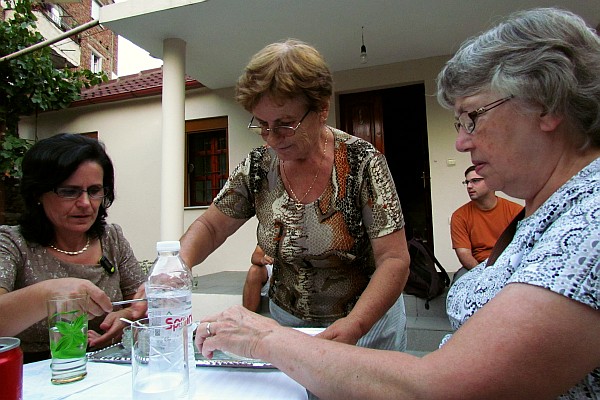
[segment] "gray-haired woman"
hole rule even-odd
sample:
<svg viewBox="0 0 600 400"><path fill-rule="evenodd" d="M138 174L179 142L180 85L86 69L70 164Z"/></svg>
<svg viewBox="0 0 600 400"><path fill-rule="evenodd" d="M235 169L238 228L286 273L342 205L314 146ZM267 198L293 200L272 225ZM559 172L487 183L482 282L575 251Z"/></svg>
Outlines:
<svg viewBox="0 0 600 400"><path fill-rule="evenodd" d="M444 68L438 78L438 98L443 105L455 111L458 151L469 152L478 172L492 188L525 200L524 214L499 241L487 265L480 265L458 280L450 290L447 303L449 316L457 331L437 350L421 358L402 353L370 350L311 338L240 308L233 308L209 318L198 328L197 343L205 356L217 348L267 360L322 398L358 399L550 399L600 398L600 86L600 38L578 16L556 9L538 9L516 14L497 27L465 43Z"/></svg>

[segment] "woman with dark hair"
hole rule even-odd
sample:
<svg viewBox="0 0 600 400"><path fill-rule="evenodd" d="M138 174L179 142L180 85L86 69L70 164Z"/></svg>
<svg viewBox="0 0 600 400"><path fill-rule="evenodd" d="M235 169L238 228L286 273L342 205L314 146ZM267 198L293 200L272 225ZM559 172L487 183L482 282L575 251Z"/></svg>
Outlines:
<svg viewBox="0 0 600 400"><path fill-rule="evenodd" d="M143 312L142 308L129 307L112 312L111 301L134 298L145 277L119 225L106 223L107 209L114 200L114 168L101 142L81 135L61 134L37 142L26 154L23 160L23 176L20 189L26 208L18 226L0 226L0 336L20 337L26 363L50 357L45 301L52 296L79 293L88 294L90 298L89 313L97 318L89 320L89 347L104 347L120 337L124 325L118 318L138 318Z"/></svg>

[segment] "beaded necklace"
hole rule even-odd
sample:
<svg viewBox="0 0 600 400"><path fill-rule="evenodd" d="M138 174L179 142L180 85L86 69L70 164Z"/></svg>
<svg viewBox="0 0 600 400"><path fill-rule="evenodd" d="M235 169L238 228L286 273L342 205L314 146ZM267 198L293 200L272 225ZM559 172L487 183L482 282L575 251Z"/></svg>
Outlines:
<svg viewBox="0 0 600 400"><path fill-rule="evenodd" d="M72 256L81 254L86 251L88 250L90 244L90 240L89 236L88 236L86 244L81 250L77 251L66 251L58 248L51 244L50 245L51 248L58 252L68 255Z"/></svg>

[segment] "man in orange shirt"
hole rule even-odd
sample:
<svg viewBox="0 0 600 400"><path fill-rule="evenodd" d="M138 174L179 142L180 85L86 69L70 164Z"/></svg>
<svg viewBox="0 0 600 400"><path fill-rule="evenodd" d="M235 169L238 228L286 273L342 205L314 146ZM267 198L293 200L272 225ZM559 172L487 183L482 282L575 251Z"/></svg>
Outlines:
<svg viewBox="0 0 600 400"><path fill-rule="evenodd" d="M465 172L465 184L471 201L460 207L452 214L451 223L451 233L452 245L462 266L460 270L455 273L454 280L464 273L487 259L497 239L514 218L522 209L520 205L500 197L496 196L495 192L488 188L483 178L475 170L475 166L471 166Z"/></svg>

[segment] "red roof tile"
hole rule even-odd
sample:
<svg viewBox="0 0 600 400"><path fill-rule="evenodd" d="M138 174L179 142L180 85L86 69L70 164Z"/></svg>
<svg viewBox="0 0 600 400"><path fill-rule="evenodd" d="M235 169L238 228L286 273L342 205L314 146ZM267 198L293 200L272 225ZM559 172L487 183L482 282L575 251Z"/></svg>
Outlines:
<svg viewBox="0 0 600 400"><path fill-rule="evenodd" d="M81 98L71 104L71 107L100 103L117 101L126 99L137 98L161 94L162 90L162 68L158 68L142 71L136 74L126 76L111 80L81 91ZM186 90L190 89L204 87L199 81L186 76Z"/></svg>

